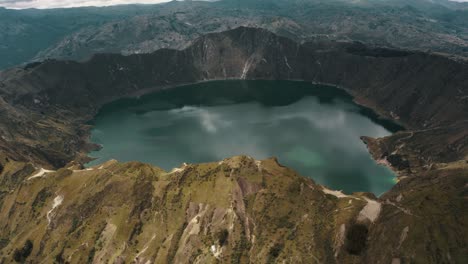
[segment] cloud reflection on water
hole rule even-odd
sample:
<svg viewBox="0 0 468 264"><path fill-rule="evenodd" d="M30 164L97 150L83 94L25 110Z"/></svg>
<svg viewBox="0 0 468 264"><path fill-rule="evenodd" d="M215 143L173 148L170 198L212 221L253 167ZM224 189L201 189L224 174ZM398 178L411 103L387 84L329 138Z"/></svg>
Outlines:
<svg viewBox="0 0 468 264"><path fill-rule="evenodd" d="M179 109L150 111L142 115L135 115L131 110L120 112L117 117L112 115L106 116L96 124L100 132L94 134L106 147L96 154L102 159L117 158L122 161L131 160L138 160L155 164L169 170L185 162L191 163L221 160L227 157L243 154L260 159L277 156L282 163L295 169L303 175L311 177L320 183L349 192L354 191L372 191L379 194L391 186L389 178L394 177L386 168L376 165L368 153L365 146L360 140L360 136L382 137L391 133L355 111L355 106L338 100L333 104L320 104L315 97L305 97L297 102L287 106L267 107L255 102L216 106L185 106Z"/></svg>

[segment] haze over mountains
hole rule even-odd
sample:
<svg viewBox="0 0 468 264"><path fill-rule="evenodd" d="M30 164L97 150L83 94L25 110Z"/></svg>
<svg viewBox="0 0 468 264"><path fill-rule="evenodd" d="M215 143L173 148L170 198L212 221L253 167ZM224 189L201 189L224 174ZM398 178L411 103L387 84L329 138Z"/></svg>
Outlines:
<svg viewBox="0 0 468 264"><path fill-rule="evenodd" d="M466 193L468 164L467 79L468 66L466 62L432 54L370 47L357 43L312 42L301 44L261 29L241 27L229 31L204 35L183 51L163 49L150 54L129 55L100 54L85 62L50 60L0 72L0 132L0 188L1 257L6 261L42 260L46 262L95 263L109 262L196 263L310 263L316 261L327 263L407 263L464 263L468 235ZM169 172L139 162L121 163L113 161L86 169L82 165L90 148L88 123L103 104L117 98L194 82L229 78L242 79L298 79L346 87L358 101L371 106L382 114L399 120L409 129L381 139L363 138L375 159L388 165L397 173L400 180L392 189L379 198L367 193L344 194L323 187L285 168L274 159L260 161L243 156L205 164L186 164Z"/></svg>
<svg viewBox="0 0 468 264"><path fill-rule="evenodd" d="M61 0L0 0L0 6L8 8L16 9L39 8L45 9L50 8L65 8L87 6L107 6L127 4L151 4L162 3L172 1L170 0L69 0L65 1ZM467 0L438 0L439 3L462 2L467 2ZM343 1L347 1L360 2L360 0L340 0ZM217 1L215 0L198 0L201 1ZM429 0L424 0L427 1L433 2L435 1ZM185 1L183 0L175 0L178 1Z"/></svg>
<svg viewBox="0 0 468 264"><path fill-rule="evenodd" d="M340 263L460 263L467 264L468 232L468 111L467 5L448 1L402 0L383 1L257 0L227 0L216 2L174 2L158 5L138 5L42 10L0 10L0 138L0 263ZM88 152L99 147L90 141L91 123L104 105L125 97L134 97L187 84L204 85L207 81L232 80L300 80L326 87L335 86L374 116L393 120L406 129L382 138L360 137L375 161L392 169L399 181L379 198L371 193L346 194L323 186L285 167L275 158L260 160L246 156L237 156L202 164L183 164L169 171L139 162L120 162L113 160L87 168ZM201 90L194 90L195 97L206 98ZM290 86L281 85L282 92L290 94ZM162 126L160 117L151 121ZM306 159L309 152L300 152Z"/></svg>
<svg viewBox="0 0 468 264"><path fill-rule="evenodd" d="M106 53L110 52L127 54L152 52L160 48L169 48L182 49L202 34L221 31L240 26L261 27L281 35L300 41L324 40L343 41L360 41L365 43L409 49L415 49L446 53L452 56L466 57L468 52L468 4L445 1L430 1L422 0L402 1L398 0L382 1L372 0L368 1L272 0L225 0L217 2L172 2L156 5L132 5L101 8L92 7L57 10L14 10L0 9L0 68L5 68L20 64L49 58L72 59L87 59L95 53Z"/></svg>
<svg viewBox="0 0 468 264"><path fill-rule="evenodd" d="M40 9L63 8L67 8L87 6L109 6L127 4L154 4L166 2L170 2L167 0L104 0L0 0L0 6L12 9L21 9L36 8Z"/></svg>

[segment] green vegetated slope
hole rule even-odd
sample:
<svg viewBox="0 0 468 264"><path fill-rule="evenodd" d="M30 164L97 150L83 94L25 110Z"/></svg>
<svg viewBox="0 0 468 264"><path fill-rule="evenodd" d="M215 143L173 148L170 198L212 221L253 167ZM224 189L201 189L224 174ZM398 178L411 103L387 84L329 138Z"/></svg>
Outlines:
<svg viewBox="0 0 468 264"><path fill-rule="evenodd" d="M429 50L463 57L467 56L468 42L468 16L466 4L457 4L444 1L437 2L424 0L406 1L300 1L266 0L244 1L225 0L214 2L178 1L157 5L135 5L98 8L83 8L40 10L0 10L0 68L6 68L33 60L41 60L49 58L86 59L96 53L116 52L125 54L148 53L163 48L174 48L181 49L188 46L196 38L206 33L223 31L240 26L261 27L281 35L301 41L322 40L359 41L367 43L419 50Z"/></svg>
<svg viewBox="0 0 468 264"><path fill-rule="evenodd" d="M36 178L28 179L34 170L30 165L13 162L7 163L2 174L2 181L14 175L22 180L16 183L10 182L11 193L2 195L1 222L5 224L0 236L4 242L2 254L7 259L14 258L16 249L21 247L29 239L32 243L31 259L50 262L62 260L74 263L108 263L137 260L141 263L148 261L159 263L206 263L220 261L224 263L254 262L263 263L278 260L299 261L305 263L313 262L315 258L333 261L335 249L340 250L343 241L334 241L335 233L339 233L339 225L352 223L366 202L361 198L340 199L325 194L320 186L271 160L256 161L248 157L234 157L218 163L187 165L167 173L158 168L136 162L121 164L113 161L85 170L61 169Z"/></svg>
<svg viewBox="0 0 468 264"><path fill-rule="evenodd" d="M466 63L437 55L366 46L361 44L328 42L299 44L264 30L243 27L231 31L206 35L184 51L163 49L152 54L125 56L113 54L99 55L84 63L52 60L0 73L0 130L3 134L0 138L0 235L1 255L5 264L13 261L46 262L103 262L107 259L130 262L136 258L162 263L194 262L253 263L392 263L465 263L468 233L466 200L468 145L466 114ZM357 101L403 123L409 129L381 139L363 138L376 160L390 166L398 173L399 181L391 190L378 199L370 194L347 195L326 189L280 165L273 159L258 162L248 157L235 157L219 163L186 165L169 173L145 164L109 162L84 171L80 165L89 146L87 139L90 127L86 123L104 103L121 97L188 83L228 78L241 79L301 79L317 83L331 83L348 89Z"/></svg>
<svg viewBox="0 0 468 264"><path fill-rule="evenodd" d="M121 163L113 161L87 169L72 167L46 172L36 169L30 164L3 160L1 177L2 187L0 217L2 228L0 232L2 261L8 264L11 260L54 263L126 263L134 261L138 263L292 263L379 263L394 258L429 263L451 260L456 263L463 259L463 241L447 240L456 232L466 233L463 223L467 216L446 214L437 210L432 211L426 203L438 203L434 207L467 209L462 200L456 194L432 188L413 194L405 188L402 195L381 201L369 194L358 193L350 196L326 189L278 164L275 159L257 161L249 157L240 156L213 163L184 165L169 172L139 162ZM434 227L445 232L426 232ZM445 255L436 252L436 248L443 249ZM439 187L447 186L443 181Z"/></svg>
<svg viewBox="0 0 468 264"><path fill-rule="evenodd" d="M131 6L123 6L99 8L95 7L61 9L39 10L35 9L19 10L15 10L5 9L0 7L0 69L11 67L30 61L39 52L62 40L66 36L76 31L91 27L98 27L108 22L125 19L139 15L153 13L157 6Z"/></svg>

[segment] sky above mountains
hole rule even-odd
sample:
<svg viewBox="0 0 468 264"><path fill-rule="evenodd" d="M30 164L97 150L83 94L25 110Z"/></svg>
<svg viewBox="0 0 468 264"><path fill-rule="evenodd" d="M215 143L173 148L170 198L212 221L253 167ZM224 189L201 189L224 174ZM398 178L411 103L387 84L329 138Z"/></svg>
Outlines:
<svg viewBox="0 0 468 264"><path fill-rule="evenodd" d="M38 8L42 9L53 8L65 8L69 7L90 6L107 6L123 4L132 4L136 3L147 4L154 4L158 3L167 2L171 0L0 0L0 7L3 7L15 9ZM452 0L450 1L464 2L468 2L468 0Z"/></svg>
<svg viewBox="0 0 468 264"><path fill-rule="evenodd" d="M14 9L37 8L43 9L50 8L65 8L69 7L90 6L107 6L123 4L131 4L135 3L148 4L153 4L167 2L170 0L0 0L0 6Z"/></svg>

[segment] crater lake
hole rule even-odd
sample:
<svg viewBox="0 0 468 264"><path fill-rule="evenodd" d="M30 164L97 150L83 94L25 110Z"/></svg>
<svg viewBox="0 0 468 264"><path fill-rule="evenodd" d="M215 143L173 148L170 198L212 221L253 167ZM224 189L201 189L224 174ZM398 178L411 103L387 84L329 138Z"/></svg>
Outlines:
<svg viewBox="0 0 468 264"><path fill-rule="evenodd" d="M383 137L403 128L392 122L381 118L370 109L355 104L352 97L345 91L331 86L319 85L297 81L233 81L207 82L167 89L136 98L124 98L106 105L100 111L93 121L91 141L102 146L101 150L89 154L97 159L87 165L91 166L112 159L123 161L139 161L153 164L168 171L185 163L197 163L217 161L236 155L247 155L259 160L274 156L283 164L294 169L299 173L333 189L342 190L346 193L361 191L370 192L379 195L388 190L395 184L395 175L390 169L376 163L368 152L364 143L360 140L360 136Z"/></svg>

